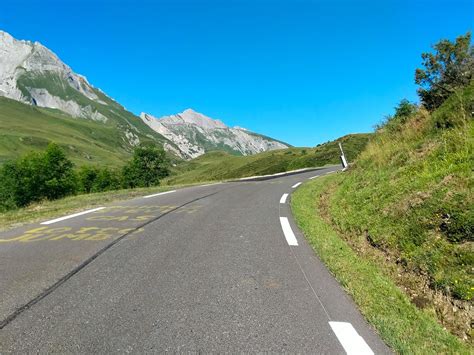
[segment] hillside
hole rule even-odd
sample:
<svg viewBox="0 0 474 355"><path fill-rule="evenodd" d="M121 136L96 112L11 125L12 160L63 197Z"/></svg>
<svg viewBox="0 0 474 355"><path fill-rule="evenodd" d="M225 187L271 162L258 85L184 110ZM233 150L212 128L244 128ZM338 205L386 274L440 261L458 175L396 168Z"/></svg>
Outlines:
<svg viewBox="0 0 474 355"><path fill-rule="evenodd" d="M467 88L459 90L432 113L418 107L407 115L394 116L380 127L348 173L330 177L321 182L311 182L305 192L311 194L321 215L356 252L366 260L371 260L403 290L413 304L460 338L472 343L472 333L474 284L472 274L474 262L474 175L474 123L472 119L472 108L474 104L474 81ZM367 314L375 322L383 318L379 309L378 314ZM390 331L391 324L380 324L382 331ZM300 206L295 206L298 215L302 213ZM364 309L367 304L367 300L361 300ZM298 194L298 204L304 196ZM409 334L411 329L402 329Z"/></svg>
<svg viewBox="0 0 474 355"><path fill-rule="evenodd" d="M8 133L2 128L2 136L6 141L0 143L4 147L10 146L14 140L13 147L17 151L23 151L28 149L30 144L28 140L17 140L11 137L25 132L24 127L30 134L31 141L42 142L46 139L50 139L47 134L49 126L56 126L56 117L76 119L78 125L59 123L62 127L61 131L68 137L74 136L77 127L93 127L112 136L105 144L107 146L111 140L115 143L110 146L112 155L121 155L123 151L129 152L140 142L151 141L172 146L173 144L151 129L136 116L102 92L90 84L85 77L76 73L64 63L50 50L38 42L23 41L14 38L6 32L0 31L0 96L12 99L25 104L43 108L55 109L54 113L46 111L30 110L4 100L0 101L0 111L3 117L10 116L5 120L1 120ZM42 127L36 127L28 126L29 122L38 123L36 118L28 116L38 112L44 113L41 117ZM88 135L92 139L89 143L93 145L101 145L94 136ZM8 125L15 117L22 122L13 122L14 126ZM75 127L71 132L67 127ZM52 137L59 132L52 132ZM20 131L14 131L21 127Z"/></svg>
<svg viewBox="0 0 474 355"><path fill-rule="evenodd" d="M228 127L222 121L213 119L191 109L184 110L184 112L174 115L157 118L151 115L143 113L139 116L149 127L175 144L178 149L174 150L177 155L184 159L192 159L211 151L221 151L236 155L250 155L271 150L287 148L289 145L271 138L251 132L240 127Z"/></svg>
<svg viewBox="0 0 474 355"><path fill-rule="evenodd" d="M228 179L259 175L271 174L286 171L309 167L315 167L330 164L338 164L340 154L338 144L340 141L350 162L363 150L372 134L352 134L318 146L314 148L292 148L276 150L245 157L234 156L223 152L211 152L190 161L181 163L175 168L172 176L167 179L167 183L176 184Z"/></svg>
<svg viewBox="0 0 474 355"><path fill-rule="evenodd" d="M37 107L2 97L0 97L0 164L6 160L16 158L30 151L43 151L51 140L58 143L72 160L78 165L90 164L112 166L121 166L131 155L131 147L124 141L124 137L114 125L87 120L74 118L59 110L50 109ZM150 137L140 136L142 141L153 141Z"/></svg>

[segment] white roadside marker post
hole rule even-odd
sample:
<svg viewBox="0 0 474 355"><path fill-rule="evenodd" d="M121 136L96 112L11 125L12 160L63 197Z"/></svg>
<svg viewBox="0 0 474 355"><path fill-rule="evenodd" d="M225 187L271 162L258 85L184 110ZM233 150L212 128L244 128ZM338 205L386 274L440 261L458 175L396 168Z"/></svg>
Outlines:
<svg viewBox="0 0 474 355"><path fill-rule="evenodd" d="M341 156L340 157L341 163L343 167L343 171L345 171L347 169L348 165L346 158L343 151L342 145L339 141L339 147L341 152Z"/></svg>

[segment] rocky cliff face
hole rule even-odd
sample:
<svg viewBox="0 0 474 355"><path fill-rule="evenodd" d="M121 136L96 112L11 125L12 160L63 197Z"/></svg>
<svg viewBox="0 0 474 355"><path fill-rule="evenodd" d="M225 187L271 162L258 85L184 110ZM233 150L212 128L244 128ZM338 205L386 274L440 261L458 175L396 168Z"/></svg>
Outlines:
<svg viewBox="0 0 474 355"><path fill-rule="evenodd" d="M118 133L122 138L124 148L128 150L142 141L151 139L163 144L173 145L146 125L138 117L127 111L119 104L89 83L85 77L76 73L67 65L60 60L56 54L38 42L33 42L16 39L4 31L0 31L0 95L25 103L41 107L57 109L75 118L88 119L115 126Z"/></svg>
<svg viewBox="0 0 474 355"><path fill-rule="evenodd" d="M84 96L93 101L104 104L99 98L94 89L88 82L86 78L73 72L70 67L65 64L50 50L38 42L23 41L17 40L6 32L0 31L0 95L20 101L33 104L42 107L57 108L75 117L81 117L104 121L108 119L93 109L90 105L82 106L76 101L67 99L50 90L54 84L64 85ZM47 82L48 77L52 80L56 79L56 83ZM40 82L44 85L32 85Z"/></svg>
<svg viewBox="0 0 474 355"><path fill-rule="evenodd" d="M209 151L217 150L221 150L229 152L233 154L248 155L275 149L287 148L288 145L269 138L251 132L241 127L236 127L232 128L227 126L221 121L212 119L191 109L184 110L184 112L174 115L157 118L144 112L140 116L145 123L155 131L165 137L176 145L179 151L176 153L185 159L191 159L199 156Z"/></svg>

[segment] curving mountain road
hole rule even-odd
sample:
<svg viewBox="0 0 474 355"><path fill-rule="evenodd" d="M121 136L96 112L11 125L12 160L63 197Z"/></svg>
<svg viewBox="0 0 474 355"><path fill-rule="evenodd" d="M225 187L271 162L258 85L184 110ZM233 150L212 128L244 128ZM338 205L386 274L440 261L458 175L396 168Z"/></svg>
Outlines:
<svg viewBox="0 0 474 355"><path fill-rule="evenodd" d="M308 178L334 171L339 168L333 167L264 181L247 181L194 187L104 206L105 208L64 220L28 226L0 234L0 353L49 352L91 353L128 352L248 352L267 351L275 352L383 354L391 352L362 317L354 304L316 256L297 229L292 219L289 204L292 190Z"/></svg>

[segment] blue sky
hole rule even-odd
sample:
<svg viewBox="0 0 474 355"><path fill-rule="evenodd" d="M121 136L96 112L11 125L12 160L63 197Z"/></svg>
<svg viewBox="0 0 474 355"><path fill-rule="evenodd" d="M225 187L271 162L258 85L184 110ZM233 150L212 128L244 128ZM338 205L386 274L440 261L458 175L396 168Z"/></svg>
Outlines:
<svg viewBox="0 0 474 355"><path fill-rule="evenodd" d="M421 63L420 54L441 38L453 38L471 29L474 22L474 0L423 1L277 0L231 0L213 1L197 0L141 1L83 0L33 1L2 0L0 8L0 28L20 39L37 40L53 50L63 61L134 113L146 112L159 116L177 113L189 107L231 125L238 125L282 140L297 146L311 146L352 132L369 132L403 97L416 101L416 87L413 82L414 70Z"/></svg>

